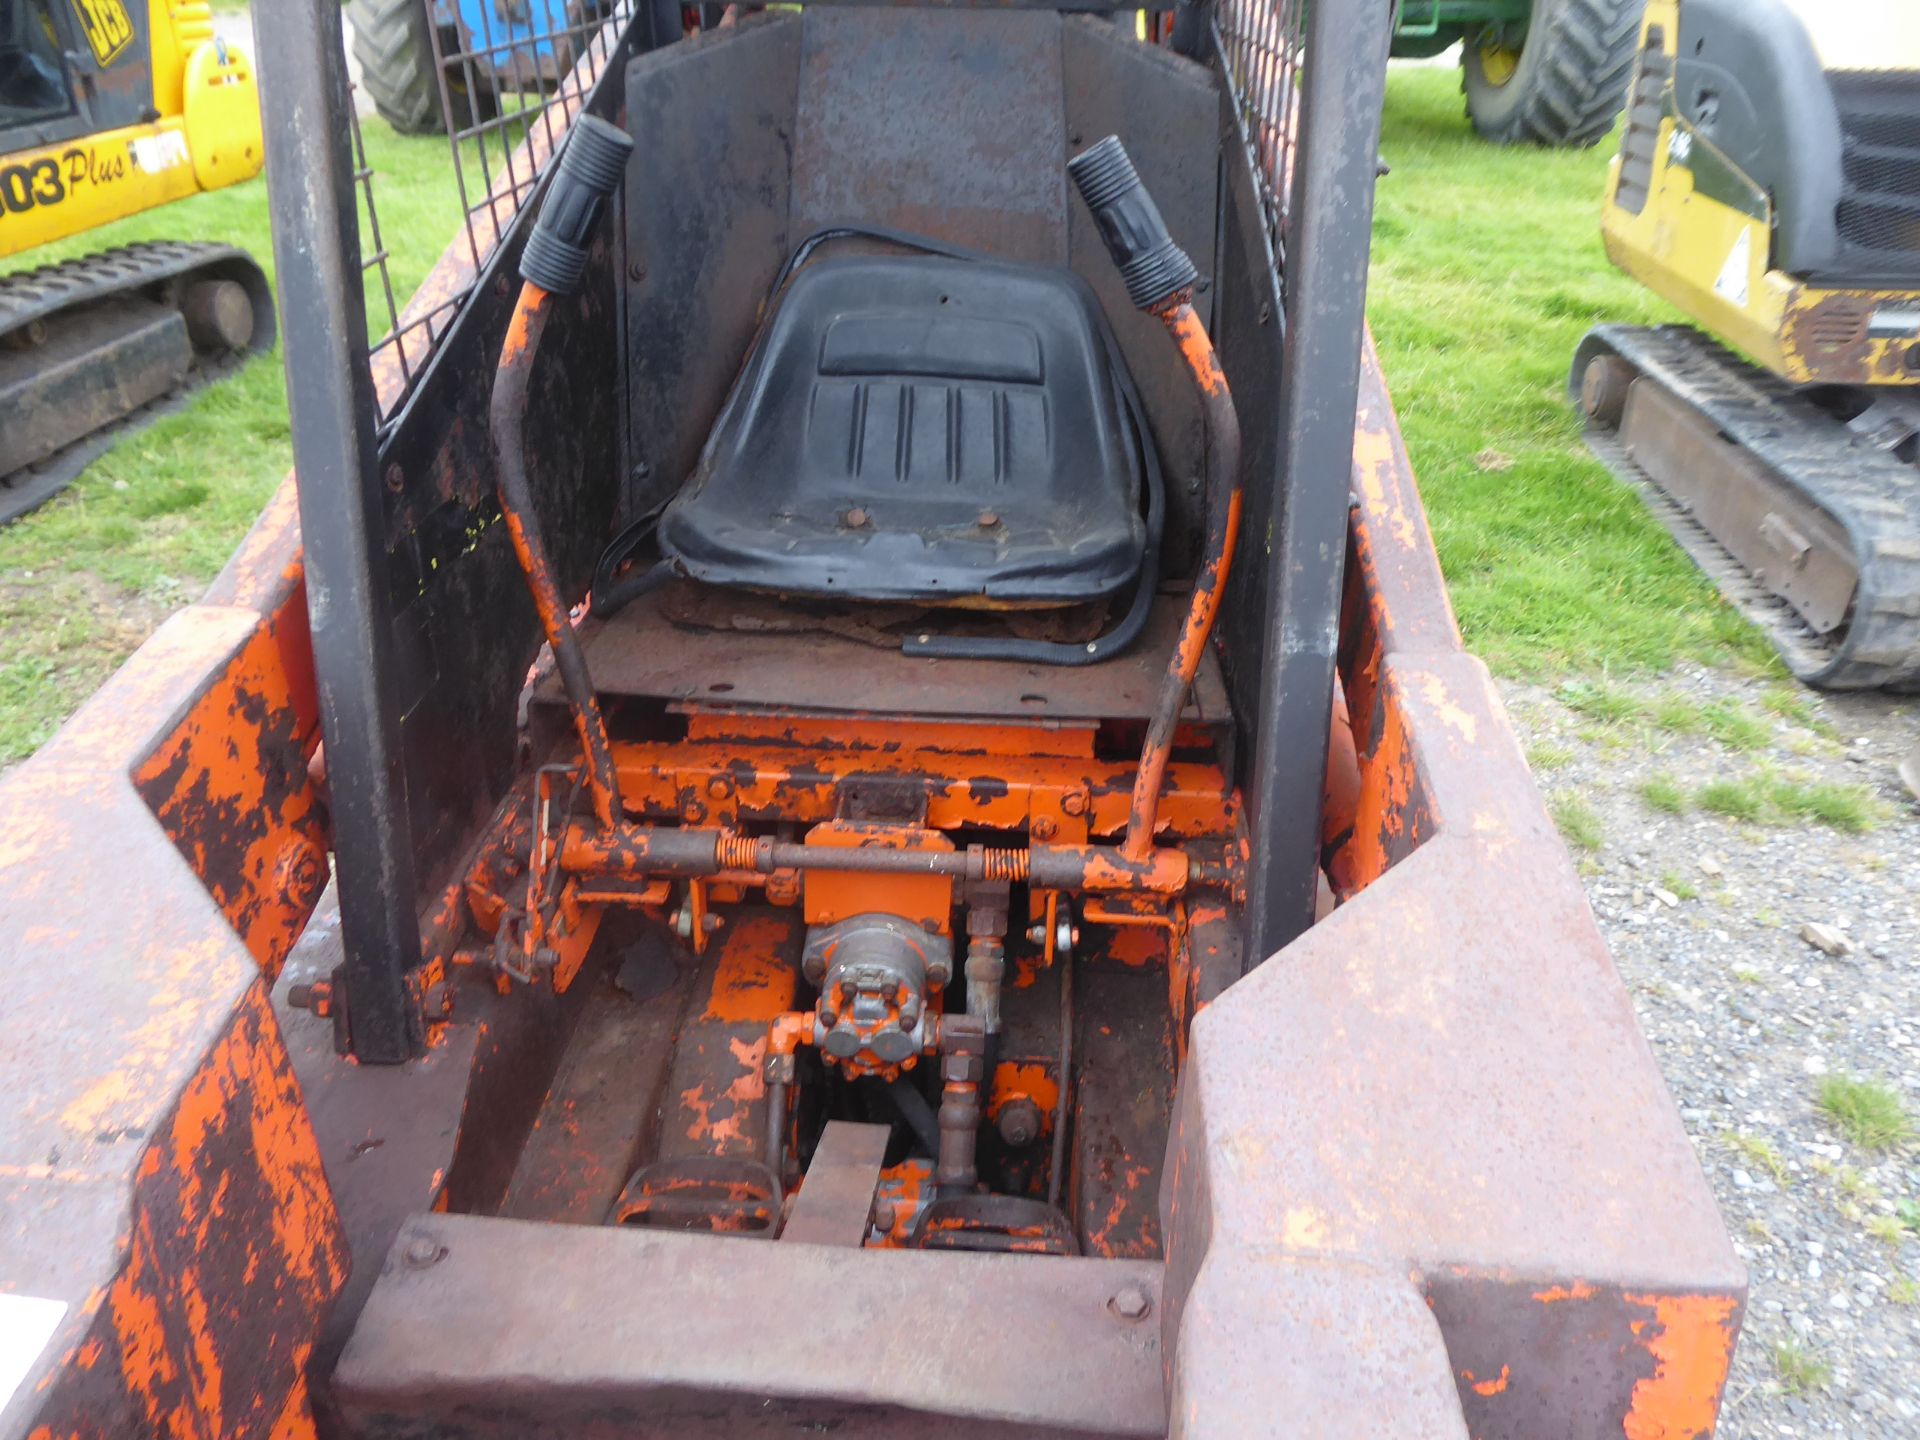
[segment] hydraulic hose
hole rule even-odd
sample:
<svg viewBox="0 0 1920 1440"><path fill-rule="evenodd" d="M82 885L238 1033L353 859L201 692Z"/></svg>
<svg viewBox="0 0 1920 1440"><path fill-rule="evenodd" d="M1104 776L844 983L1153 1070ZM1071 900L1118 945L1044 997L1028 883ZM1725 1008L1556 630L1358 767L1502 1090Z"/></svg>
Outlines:
<svg viewBox="0 0 1920 1440"><path fill-rule="evenodd" d="M605 830L622 814L617 771L591 676L542 537L526 465L525 422L533 365L554 298L575 292L585 270L590 237L623 171L633 143L623 130L585 115L576 121L521 258L522 286L498 362L490 404L490 426L495 452L498 495L504 521L565 689L586 764L586 781L596 818Z"/></svg>
<svg viewBox="0 0 1920 1440"><path fill-rule="evenodd" d="M1243 497L1240 476L1241 439L1237 413L1218 358L1205 329L1185 298L1161 314L1201 392L1209 441L1208 518L1203 560L1182 631L1150 720L1139 763L1122 852L1128 859L1141 860L1152 847L1159 799L1180 716L1215 624L1237 541Z"/></svg>
<svg viewBox="0 0 1920 1440"><path fill-rule="evenodd" d="M1202 563L1181 635L1173 653L1143 743L1121 855L1134 862L1144 859L1152 848L1160 796L1179 720L1217 617L1238 534L1242 498L1240 430L1231 394L1213 345L1191 304L1199 276L1192 261L1170 236L1164 221L1117 136L1108 136L1070 161L1069 170L1137 307L1160 318L1173 338L1201 396L1209 443L1207 522Z"/></svg>

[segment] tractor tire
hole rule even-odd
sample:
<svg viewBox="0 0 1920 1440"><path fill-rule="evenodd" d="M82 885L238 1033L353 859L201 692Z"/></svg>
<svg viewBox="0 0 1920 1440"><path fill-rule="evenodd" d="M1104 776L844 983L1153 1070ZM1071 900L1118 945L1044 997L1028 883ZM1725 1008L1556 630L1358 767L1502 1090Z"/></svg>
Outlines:
<svg viewBox="0 0 1920 1440"><path fill-rule="evenodd" d="M1492 29L1467 35L1462 52L1467 115L1483 137L1496 143L1588 149L1609 134L1624 105L1638 47L1644 0L1535 0L1527 29L1517 52Z"/></svg>
<svg viewBox="0 0 1920 1440"><path fill-rule="evenodd" d="M361 72L361 80L381 117L402 134L437 134L445 130L429 25L428 0L348 0L348 17L353 29L353 53Z"/></svg>

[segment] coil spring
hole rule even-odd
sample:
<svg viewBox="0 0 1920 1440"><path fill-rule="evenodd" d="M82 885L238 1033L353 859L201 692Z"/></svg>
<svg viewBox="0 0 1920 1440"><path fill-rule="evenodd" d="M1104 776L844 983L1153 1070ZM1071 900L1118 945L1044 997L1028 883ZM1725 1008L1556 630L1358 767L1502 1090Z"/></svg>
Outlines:
<svg viewBox="0 0 1920 1440"><path fill-rule="evenodd" d="M1021 882L1028 878L1030 863L1030 851L1023 849L1003 849L987 848L982 851L982 878L989 881Z"/></svg>
<svg viewBox="0 0 1920 1440"><path fill-rule="evenodd" d="M721 833L716 840L716 863L721 870L734 871L753 871L757 869L758 842L755 838L728 833Z"/></svg>

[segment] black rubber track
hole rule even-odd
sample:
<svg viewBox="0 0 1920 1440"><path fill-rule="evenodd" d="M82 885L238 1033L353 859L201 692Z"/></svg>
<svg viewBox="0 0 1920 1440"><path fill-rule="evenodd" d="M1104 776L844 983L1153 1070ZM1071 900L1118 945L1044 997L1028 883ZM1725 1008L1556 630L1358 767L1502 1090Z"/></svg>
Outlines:
<svg viewBox="0 0 1920 1440"><path fill-rule="evenodd" d="M1612 353L1708 418L1734 443L1767 466L1773 475L1832 516L1848 537L1861 579L1846 626L1831 636L1817 636L1791 607L1759 583L1718 541L1626 454L1615 433L1589 428L1588 441L1601 458L1638 489L1649 507L1733 604L1766 633L1798 678L1822 689L1920 690L1920 469L1854 436L1847 426L1791 386L1690 328L1601 326L1588 334L1577 352L1569 383L1575 404L1588 361Z"/></svg>
<svg viewBox="0 0 1920 1440"><path fill-rule="evenodd" d="M1609 134L1625 102L1638 45L1645 0L1536 0L1517 69L1504 86L1493 86L1483 77L1474 36L1468 35L1463 54L1463 87L1468 115L1482 136L1497 143L1576 148L1591 147Z"/></svg>
<svg viewBox="0 0 1920 1440"><path fill-rule="evenodd" d="M0 477L0 526L24 514L58 494L115 441L177 408L203 385L238 368L246 359L271 347L276 334L273 298L263 271L243 250L215 243L149 242L97 253L0 278L0 341L35 322L56 328L64 311L111 301L117 295L155 292L157 288L202 277L237 281L246 288L254 309L254 331L244 351L221 355L199 352L186 382L176 390L79 439L34 466Z"/></svg>

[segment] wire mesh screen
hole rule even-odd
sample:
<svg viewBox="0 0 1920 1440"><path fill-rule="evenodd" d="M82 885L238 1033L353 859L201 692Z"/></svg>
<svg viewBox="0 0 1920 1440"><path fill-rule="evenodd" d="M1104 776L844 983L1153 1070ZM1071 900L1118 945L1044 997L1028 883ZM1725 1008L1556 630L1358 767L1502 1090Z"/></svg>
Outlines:
<svg viewBox="0 0 1920 1440"><path fill-rule="evenodd" d="M405 402L523 205L529 200L570 123L609 64L637 10L636 0L424 0L430 82L435 84L460 210L447 218L465 282L448 287L445 270L413 296L397 295L376 198L377 171L370 165L357 113L352 128L371 334L382 335L369 349L383 422Z"/></svg>
<svg viewBox="0 0 1920 1440"><path fill-rule="evenodd" d="M1269 237L1284 286L1292 170L1298 135L1299 84L1304 62L1304 0L1221 0L1216 16L1216 40L1234 96L1266 218Z"/></svg>

